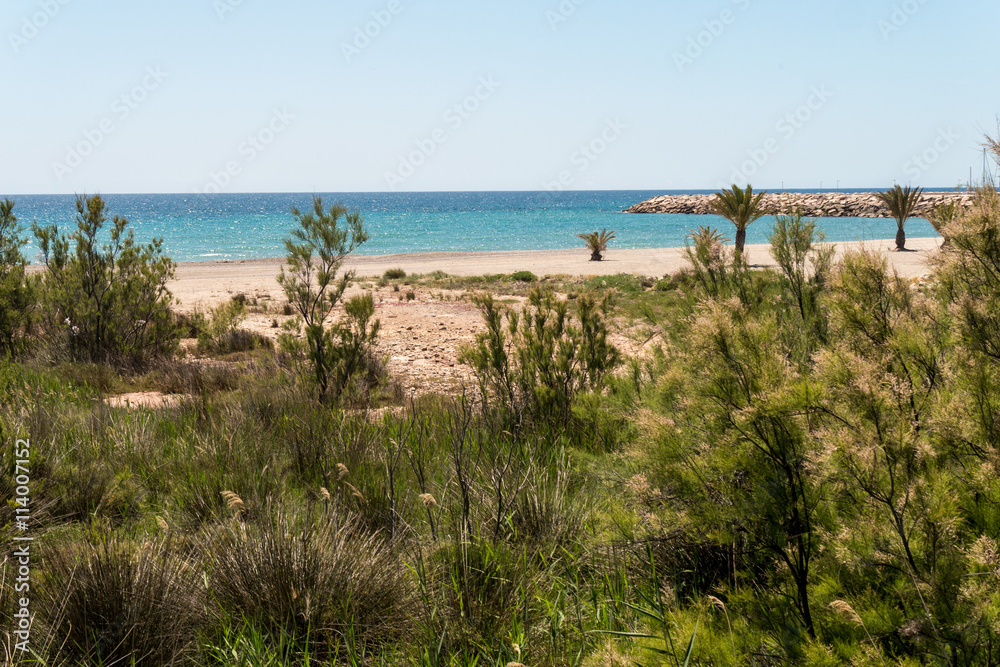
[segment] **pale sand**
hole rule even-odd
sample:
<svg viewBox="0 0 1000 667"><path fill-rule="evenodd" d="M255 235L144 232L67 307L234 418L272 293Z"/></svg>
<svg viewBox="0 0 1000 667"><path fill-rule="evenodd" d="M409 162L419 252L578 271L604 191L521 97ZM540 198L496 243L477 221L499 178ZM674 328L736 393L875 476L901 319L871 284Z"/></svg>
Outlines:
<svg viewBox="0 0 1000 667"><path fill-rule="evenodd" d="M591 262L587 251L582 248L569 250L472 252L466 253L418 253L381 256L352 256L345 262L344 269L354 269L359 277L379 277L388 269L399 268L410 274L427 274L437 271L459 276L475 276L491 274L507 274L526 269L540 276L551 275L587 276L625 273L658 277L674 273L688 265L683 248L608 250L603 262ZM276 279L283 260L275 259L178 263L175 279L168 285L184 310L195 307L211 307L240 292L253 297L283 300L283 293ZM911 252L890 252L895 244L889 240L837 243L838 255L849 249L865 247L872 251L885 252L891 264L903 277L916 277L929 273L927 261L930 253L939 247L940 238L919 238L906 241ZM749 245L746 250L749 260L756 266L774 266L768 245Z"/></svg>

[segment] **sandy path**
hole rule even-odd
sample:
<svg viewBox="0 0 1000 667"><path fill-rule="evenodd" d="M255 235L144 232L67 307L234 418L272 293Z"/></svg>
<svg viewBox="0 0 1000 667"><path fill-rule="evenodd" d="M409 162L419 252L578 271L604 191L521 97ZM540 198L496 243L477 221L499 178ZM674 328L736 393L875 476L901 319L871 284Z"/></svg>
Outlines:
<svg viewBox="0 0 1000 667"><path fill-rule="evenodd" d="M379 277L388 269L401 268L409 274L426 274L438 271L460 276L471 276L528 270L538 275L561 275L582 276L627 273L658 277L675 272L688 265L682 248L609 250L604 262L590 262L586 250L518 251L468 253L421 253L380 256L355 256L348 259L344 267L356 270L358 276ZM283 262L279 259L206 262L183 262L178 265L176 278L168 285L185 310L196 306L209 307L241 292L253 297L283 300L283 293L275 278ZM914 252L887 252L890 262L902 276L913 277L928 273L927 260L929 252L939 247L940 239L910 239L907 244ZM767 245L749 245L746 250L750 261L759 266L774 265ZM863 246L876 251L888 251L893 245L892 241L837 243L838 252Z"/></svg>

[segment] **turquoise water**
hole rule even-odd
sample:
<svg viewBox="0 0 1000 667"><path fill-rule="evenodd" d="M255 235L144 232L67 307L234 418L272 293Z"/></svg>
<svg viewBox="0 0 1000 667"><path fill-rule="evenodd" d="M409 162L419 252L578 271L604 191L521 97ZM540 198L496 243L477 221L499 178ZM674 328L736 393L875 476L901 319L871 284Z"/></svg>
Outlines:
<svg viewBox="0 0 1000 667"><path fill-rule="evenodd" d="M582 247L576 234L605 228L618 232L610 248L682 247L689 231L705 224L730 232L731 224L715 216L692 216L667 214L637 215L620 213L624 208L661 194L690 194L673 191L584 191L578 192L324 193L325 204L338 202L363 214L372 239L359 250L359 254L379 255L410 252L512 250L546 250ZM284 254L282 240L294 226L291 208L311 209L312 194L181 194L113 195L104 195L110 215L122 215L132 222L138 239L145 241L162 236L167 254L177 261L196 261L276 257ZM43 225L53 223L68 231L74 227L74 197L70 195L13 195L16 214L25 227L33 220ZM817 222L830 241L893 239L896 225L892 220L852 218L823 218ZM747 243L765 243L773 220L766 218L749 227ZM934 230L925 220L912 219L906 227L911 238L935 236ZM26 252L33 260L38 253L33 244Z"/></svg>

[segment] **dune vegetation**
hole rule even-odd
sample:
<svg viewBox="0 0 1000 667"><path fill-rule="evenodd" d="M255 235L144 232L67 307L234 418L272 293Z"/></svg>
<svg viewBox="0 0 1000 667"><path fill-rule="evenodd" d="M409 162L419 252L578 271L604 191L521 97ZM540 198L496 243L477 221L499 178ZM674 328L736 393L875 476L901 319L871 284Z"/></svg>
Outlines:
<svg viewBox="0 0 1000 667"><path fill-rule="evenodd" d="M461 355L476 379L454 395L399 396L374 348L380 324L370 297L342 298L353 276L340 273L340 261L367 237L360 217L317 200L287 244L289 262L282 279L293 321L274 342L239 332L245 305L237 300L199 318L175 315L165 285L174 268L160 242L136 243L125 219L108 220L100 198L80 198L75 231L34 228L46 262L42 273L27 272L15 204L0 206L0 460L0 545L0 657L7 665L420 665L424 666L547 665L1000 665L1000 194L983 188L970 212L942 212L937 219L947 240L924 280L900 279L879 255L855 251L836 263L813 223L793 213L778 217L770 239L778 269L756 269L714 229L691 234L688 270L650 282L626 275L565 294L544 281L530 282L523 306L479 290L467 294L483 316L483 331ZM184 396L176 403L153 407L112 405L104 399L127 385ZM17 440L30 440L30 503L19 504L15 468L24 451ZM32 536L29 590L18 589L17 537ZM17 649L21 597L31 601L30 652ZM612 332L629 332L641 353L627 354L611 342ZM197 359L175 353L181 337L199 339Z"/></svg>

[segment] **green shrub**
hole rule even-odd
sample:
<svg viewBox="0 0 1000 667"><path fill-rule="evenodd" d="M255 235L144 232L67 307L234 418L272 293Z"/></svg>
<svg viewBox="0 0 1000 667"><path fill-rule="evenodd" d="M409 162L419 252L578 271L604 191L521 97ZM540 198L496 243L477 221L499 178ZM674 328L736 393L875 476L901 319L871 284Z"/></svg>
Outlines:
<svg viewBox="0 0 1000 667"><path fill-rule="evenodd" d="M102 243L100 237L107 221L104 201L98 196L77 198L77 230L70 235L60 234L56 225L44 227L33 225L47 270L42 289L46 334L69 352L73 359L118 365L141 366L155 358L173 353L178 339L171 312L172 296L165 285L174 275L175 264L162 254L162 239L155 239L147 245L137 244L127 219L115 215L109 233L109 243Z"/></svg>
<svg viewBox="0 0 1000 667"><path fill-rule="evenodd" d="M324 323L339 302L354 276L354 272L347 272L337 279L336 275L346 257L368 239L361 215L336 204L325 212L321 198L316 196L312 213L303 214L296 208L292 213L300 225L285 242L289 272L283 266L278 280L299 318L280 339L283 349L296 356L304 356L310 362L320 398L338 400L358 380L365 395L372 387L372 373L379 366L373 352L380 325L378 320L373 321L374 301L370 294L353 298L345 305L346 319L328 328ZM305 329L304 343L295 335Z"/></svg>
<svg viewBox="0 0 1000 667"><path fill-rule="evenodd" d="M399 280L407 277L407 273L403 269L397 268L385 270L383 276L385 280Z"/></svg>
<svg viewBox="0 0 1000 667"><path fill-rule="evenodd" d="M416 600L407 569L395 558L390 545L378 537L363 533L354 518L339 516L333 510L328 516L320 518L317 525L300 525L284 513L249 524L229 523L213 530L205 554L211 561L209 580L217 615L224 620L235 616L277 638L287 631L292 639L315 654L333 655L349 635L361 642L372 645L401 638Z"/></svg>
<svg viewBox="0 0 1000 667"><path fill-rule="evenodd" d="M48 664L103 664L158 665L178 663L190 651L200 624L199 583L189 565L172 554L168 544L161 541L148 543L141 548L134 544L106 537L96 544L48 546L39 595L39 615L53 651Z"/></svg>
<svg viewBox="0 0 1000 667"><path fill-rule="evenodd" d="M601 291L613 289L628 294L635 294L643 291L642 279L632 274L619 274L612 276L595 276L587 279L584 284L585 289Z"/></svg>
<svg viewBox="0 0 1000 667"><path fill-rule="evenodd" d="M807 318L807 306L811 312L816 307L814 294L810 294L807 288L810 282L807 268L811 265L813 283L822 288L829 276L835 250L834 246L816 247L825 240L825 235L818 231L814 221L803 219L799 212L788 215L778 215L768 240L771 245L772 255L791 287L803 319Z"/></svg>
<svg viewBox="0 0 1000 667"><path fill-rule="evenodd" d="M184 313L174 313L174 321L180 338L194 339L198 339L207 331L208 323L205 316L202 312L196 311L190 314Z"/></svg>
<svg viewBox="0 0 1000 667"><path fill-rule="evenodd" d="M263 349L272 349L273 345L270 339L258 333L238 328L247 315L246 300L239 295L211 310L211 317L208 324L198 337L199 350L220 354L225 354Z"/></svg>
<svg viewBox="0 0 1000 667"><path fill-rule="evenodd" d="M524 419L548 421L564 424L570 419L572 399L583 390L599 390L603 385L605 375L620 364L620 353L608 340L608 330L605 320L610 301L606 298L600 302L586 295L577 299L577 321L569 315L567 301L557 300L551 290L535 288L531 291L525 311L521 313L496 303L491 294L480 294L473 297L484 318L488 332L477 335L475 343L461 350L460 360L473 368L483 392L501 403L519 425Z"/></svg>
<svg viewBox="0 0 1000 667"><path fill-rule="evenodd" d="M37 280L29 279L26 275L27 262L21 250L27 242L21 235L22 230L13 212L14 202L6 198L0 205L0 353L10 353L14 351L20 339L27 333L36 304L36 295Z"/></svg>
<svg viewBox="0 0 1000 667"><path fill-rule="evenodd" d="M538 279L536 275L529 271L519 271L514 273L510 276L513 281L517 282L532 283L537 282Z"/></svg>

